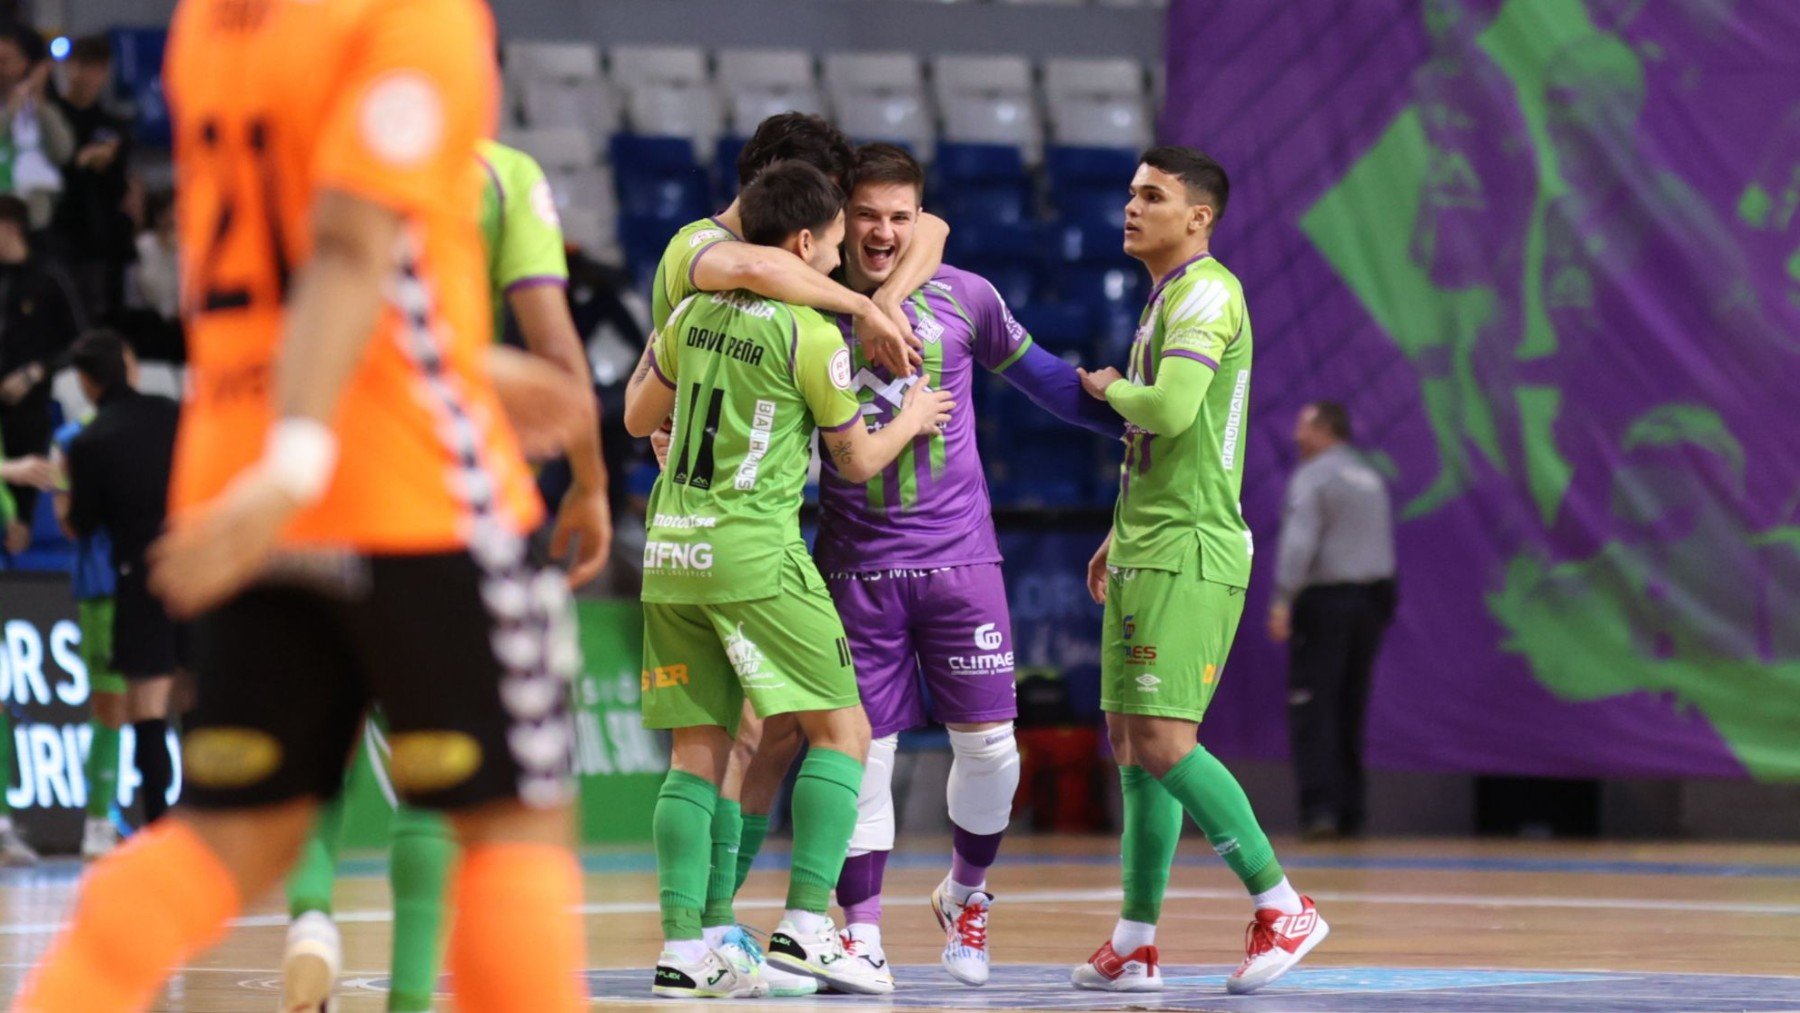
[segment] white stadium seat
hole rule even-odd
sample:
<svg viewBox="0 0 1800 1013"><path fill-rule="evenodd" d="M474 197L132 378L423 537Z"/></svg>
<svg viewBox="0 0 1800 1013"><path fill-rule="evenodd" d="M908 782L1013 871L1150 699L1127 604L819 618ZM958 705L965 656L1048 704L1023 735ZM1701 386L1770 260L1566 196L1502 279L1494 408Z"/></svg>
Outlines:
<svg viewBox="0 0 1800 1013"><path fill-rule="evenodd" d="M741 49L718 51L715 80L721 100L727 109L728 131L733 137L748 138L765 117L792 110L811 113L824 113L825 104L814 76L812 56L803 50L767 50Z"/></svg>
<svg viewBox="0 0 1800 1013"><path fill-rule="evenodd" d="M579 80L601 78L601 61L598 47L585 43L530 41L513 41L504 45L503 53L508 77Z"/></svg>
<svg viewBox="0 0 1800 1013"><path fill-rule="evenodd" d="M1030 64L1021 56L942 56L933 62L933 88L944 119L943 139L954 142L1005 144L1018 147L1029 165L1041 161L1043 138Z"/></svg>
<svg viewBox="0 0 1800 1013"><path fill-rule="evenodd" d="M1155 132L1143 99L1068 97L1060 100L1053 98L1049 100L1052 139L1059 145L1142 149L1149 146Z"/></svg>
<svg viewBox="0 0 1800 1013"><path fill-rule="evenodd" d="M610 52L610 78L614 86L626 95L626 107L630 128L638 134L687 137L694 144L697 158L710 161L720 128L720 111L707 70L706 58L699 48L646 46L642 47L618 47Z"/></svg>
<svg viewBox="0 0 1800 1013"><path fill-rule="evenodd" d="M884 140L905 143L921 161L930 162L935 149L935 127L923 85L923 77L918 58L911 53L843 53L828 55L824 62L824 77L837 125L855 141Z"/></svg>
<svg viewBox="0 0 1800 1013"><path fill-rule="evenodd" d="M617 205L609 172L597 164L595 136L574 128L537 128L509 131L500 138L502 142L531 154L545 171L560 210L571 207L610 208Z"/></svg>
<svg viewBox="0 0 1800 1013"><path fill-rule="evenodd" d="M1046 98L1052 103L1067 97L1143 98L1145 92L1145 77L1143 68L1137 61L1126 58L1050 58L1043 64L1043 88Z"/></svg>
<svg viewBox="0 0 1800 1013"><path fill-rule="evenodd" d="M519 41L506 44L504 52L508 104L528 126L581 128L604 135L617 130L621 113L618 98L602 77L600 51L592 45L581 43Z"/></svg>

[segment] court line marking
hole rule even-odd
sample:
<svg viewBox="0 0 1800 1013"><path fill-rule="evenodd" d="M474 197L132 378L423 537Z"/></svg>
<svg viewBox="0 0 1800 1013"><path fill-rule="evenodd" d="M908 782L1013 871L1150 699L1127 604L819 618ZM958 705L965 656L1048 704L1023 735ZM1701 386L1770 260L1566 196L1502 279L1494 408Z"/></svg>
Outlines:
<svg viewBox="0 0 1800 1013"><path fill-rule="evenodd" d="M1525 909L1591 909L1597 907L1643 911L1698 912L1778 917L1800 917L1800 905L1698 900L1658 900L1637 898L1374 893L1364 892L1322 892L1317 895L1321 901L1396 906L1450 907L1454 906ZM1025 891L1001 894L998 899L1009 905L1118 902L1123 897L1119 887L1072 890ZM623 901L583 904L576 909L580 915L624 915L660 913L659 904L653 901ZM1167 890L1164 900L1246 900L1242 890L1180 888ZM389 909L337 911L333 920L346 924L391 922L393 915ZM60 922L0 925L0 936L25 936L57 932L65 923ZM233 928L284 927L290 919L284 914L241 916L230 923ZM734 906L741 909L776 910L785 908L784 901L773 899L739 899ZM926 907L930 900L914 896L883 898L887 906Z"/></svg>

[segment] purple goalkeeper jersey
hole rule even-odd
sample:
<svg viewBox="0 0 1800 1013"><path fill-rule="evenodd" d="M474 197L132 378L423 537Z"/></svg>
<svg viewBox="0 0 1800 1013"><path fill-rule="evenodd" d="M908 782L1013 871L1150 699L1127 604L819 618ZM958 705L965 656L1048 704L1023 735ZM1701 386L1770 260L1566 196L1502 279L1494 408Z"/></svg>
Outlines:
<svg viewBox="0 0 1800 1013"><path fill-rule="evenodd" d="M1002 372L1027 352L1032 340L990 283L975 274L946 265L906 301L905 310L923 344L923 374L934 388L951 392L957 406L941 436L916 438L887 469L863 486L851 483L838 474L830 455L822 455L820 530L815 549L816 564L826 573L939 568L1001 561L984 471L977 446L972 397L974 366ZM851 320L838 320L857 367L854 382L866 424L875 431L898 414L905 392L919 377L898 379L865 357L851 335Z"/></svg>

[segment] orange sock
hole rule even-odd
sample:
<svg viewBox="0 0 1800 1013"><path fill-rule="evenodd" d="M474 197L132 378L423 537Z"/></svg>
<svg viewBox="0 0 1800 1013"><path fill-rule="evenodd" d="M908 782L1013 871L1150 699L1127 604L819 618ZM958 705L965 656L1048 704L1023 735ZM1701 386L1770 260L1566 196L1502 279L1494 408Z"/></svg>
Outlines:
<svg viewBox="0 0 1800 1013"><path fill-rule="evenodd" d="M586 959L580 918L575 909L581 900L581 874L574 856L567 848L545 845L510 843L480 845L466 850L454 882L453 923L447 957L456 1009L469 1013L562 1013L587 1009L585 988L579 976Z"/></svg>
<svg viewBox="0 0 1800 1013"><path fill-rule="evenodd" d="M14 1013L63 1013L76 1010L144 1010L164 980L185 957L215 942L241 906L236 883L218 858L193 830L177 819L164 819L133 837L111 855L95 864L80 889L73 918L38 966L13 1006Z"/></svg>

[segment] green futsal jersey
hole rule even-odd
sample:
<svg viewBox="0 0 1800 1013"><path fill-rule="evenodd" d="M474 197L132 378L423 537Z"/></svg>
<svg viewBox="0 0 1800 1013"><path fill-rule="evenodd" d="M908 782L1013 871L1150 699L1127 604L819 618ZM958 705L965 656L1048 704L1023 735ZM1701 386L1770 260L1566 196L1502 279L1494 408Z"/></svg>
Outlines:
<svg viewBox="0 0 1800 1013"><path fill-rule="evenodd" d="M712 217L692 222L679 230L668 244L656 270L652 291L652 325L655 330L661 331L674 309L690 296L701 291L695 283L694 272L696 264L712 247L721 243L738 241L738 237Z"/></svg>
<svg viewBox="0 0 1800 1013"><path fill-rule="evenodd" d="M1180 267L1156 286L1141 317L1131 354L1127 379L1134 384L1153 385L1159 366L1170 357L1188 358L1208 365L1213 372L1194 423L1179 435L1156 435L1128 425L1120 491L1115 510L1109 564L1119 568L1185 571L1197 557L1201 578L1239 588L1248 586L1254 542L1240 506L1253 348L1251 325L1239 279L1214 258L1204 255Z"/></svg>
<svg viewBox="0 0 1800 1013"><path fill-rule="evenodd" d="M484 141L478 146L477 157L484 180L481 224L487 255L496 340L504 335L506 316L506 296L516 290L537 285L566 286L568 274L564 240L553 195L543 170L529 154L492 141Z"/></svg>
<svg viewBox="0 0 1800 1013"><path fill-rule="evenodd" d="M780 303L741 291L692 295L678 305L657 333L650 360L657 379L675 390L673 438L666 467L656 481L650 499L642 597L645 602L709 604L763 599L782 593L783 556L791 550L805 553L798 517L816 428L837 431L861 421L861 406L851 387L850 354L837 327L811 309Z"/></svg>

